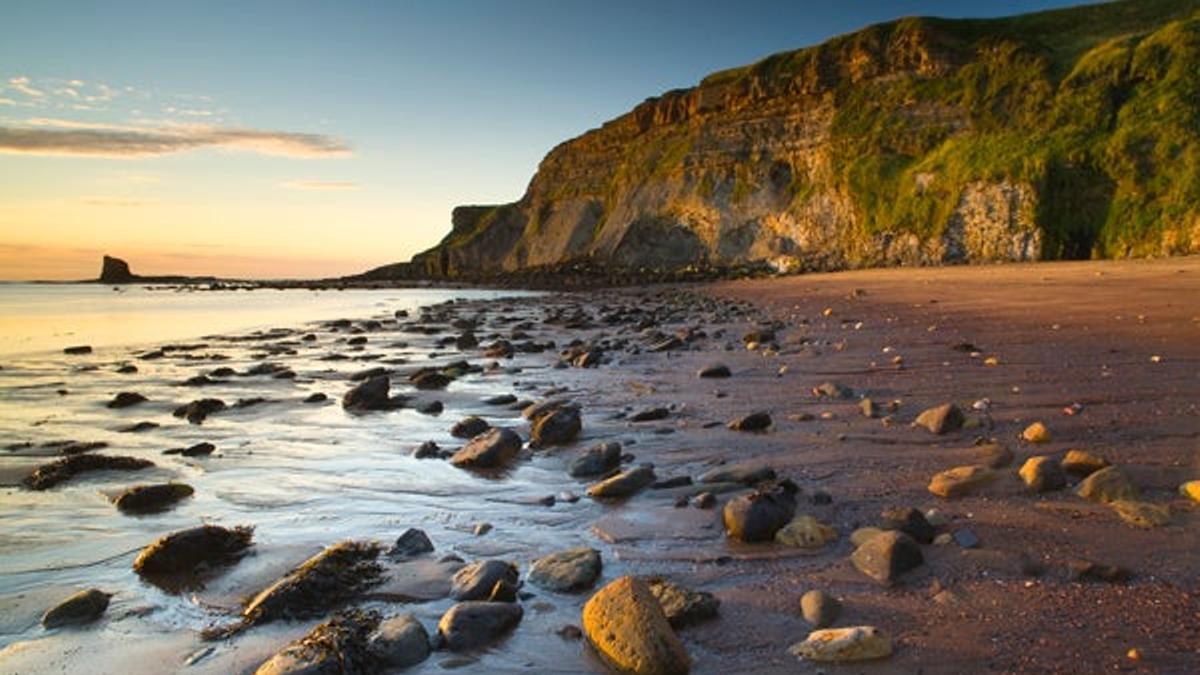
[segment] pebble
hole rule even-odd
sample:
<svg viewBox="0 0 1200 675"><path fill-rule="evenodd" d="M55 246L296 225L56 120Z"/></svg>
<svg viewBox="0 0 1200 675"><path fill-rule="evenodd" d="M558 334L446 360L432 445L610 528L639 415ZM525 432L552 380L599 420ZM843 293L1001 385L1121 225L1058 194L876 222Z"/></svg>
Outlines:
<svg viewBox="0 0 1200 675"><path fill-rule="evenodd" d="M640 465L588 487L587 492L588 496L599 499L611 499L628 497L642 490L655 482L656 478L653 468L649 465Z"/></svg>
<svg viewBox="0 0 1200 675"><path fill-rule="evenodd" d="M947 403L926 410L919 414L914 422L915 426L924 427L932 433L940 435L958 430L962 428L965 418L958 406L952 403Z"/></svg>
<svg viewBox="0 0 1200 675"><path fill-rule="evenodd" d="M928 489L932 494L944 498L954 498L968 494L980 487L992 482L997 476L996 472L984 466L976 465L956 467L936 474L931 480Z"/></svg>
<svg viewBox="0 0 1200 675"><path fill-rule="evenodd" d="M45 612L41 620L42 625L46 630L63 626L90 623L100 618L107 609L112 594L93 588L73 594Z"/></svg>
<svg viewBox="0 0 1200 675"><path fill-rule="evenodd" d="M842 607L841 603L837 599L821 590L810 590L801 597L800 604L803 617L814 629L827 628L835 622L840 614Z"/></svg>
<svg viewBox="0 0 1200 675"><path fill-rule="evenodd" d="M1019 471L1019 475L1030 492L1038 493L1062 489L1066 486L1066 476L1058 460L1052 457L1043 455L1031 457L1025 461Z"/></svg>
<svg viewBox="0 0 1200 675"><path fill-rule="evenodd" d="M919 546L910 536L898 531L886 531L868 539L853 552L851 560L856 569L884 586L892 585L903 574L921 565L924 559Z"/></svg>
<svg viewBox="0 0 1200 675"><path fill-rule="evenodd" d="M794 655L812 661L834 663L846 663L886 658L892 654L892 643L890 637L874 626L858 626L856 627L824 629L814 631L802 642L792 646L789 651Z"/></svg>
<svg viewBox="0 0 1200 675"><path fill-rule="evenodd" d="M1049 431L1045 425L1041 422L1034 422L1025 428L1022 434L1022 438L1028 442L1037 444L1046 443L1052 439Z"/></svg>

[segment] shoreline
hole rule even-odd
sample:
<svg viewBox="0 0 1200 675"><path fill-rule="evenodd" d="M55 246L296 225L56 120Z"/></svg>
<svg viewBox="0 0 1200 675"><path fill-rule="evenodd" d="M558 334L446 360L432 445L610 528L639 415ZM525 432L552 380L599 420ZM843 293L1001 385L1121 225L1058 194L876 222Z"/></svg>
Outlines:
<svg viewBox="0 0 1200 675"><path fill-rule="evenodd" d="M467 664L495 671L515 670L524 662L589 672L599 666L584 645L553 634L563 624L578 624L582 601L619 574L658 575L721 600L718 618L678 630L698 672L732 672L752 661L763 672L793 672L813 666L786 653L810 630L798 612L800 594L817 587L843 600L841 626L874 624L892 635L896 650L891 658L862 666L864 672L1187 670L1200 640L1194 621L1200 602L1194 571L1200 562L1200 510L1174 494L1179 483L1199 477L1200 258L882 270L550 295L512 306L514 320L486 300L438 306L437 332L409 339L435 342L458 333L449 322L477 317L483 344L525 322L533 342L553 340L557 348L498 360L502 368L449 385L443 428L476 409L482 391L568 396L582 406L583 434L560 449L523 454L513 472L523 494L513 506L492 502L498 531L478 538L429 517L408 524L428 530L440 553L513 560L525 575L530 559L570 540L599 548L606 568L596 587L580 594L549 593L527 585L526 618L511 636ZM658 478L694 477L723 464L765 464L800 485L799 509L836 529L837 539L816 550L730 541L720 526L720 504L744 490L721 491L715 510L674 503L694 488L647 489L622 502L525 503L540 493L582 492L587 484L566 476L566 463L586 447L608 440L621 440L637 462L652 461ZM1148 501L1170 507L1171 524L1151 530L1132 529L1106 508L1078 498L1068 489L1031 496L1014 475L1026 457L1074 448L1092 450L1127 471ZM937 509L947 521L941 532L972 531L980 546L923 545L924 563L891 588L881 588L849 565L851 531L878 522L881 510L893 506ZM1017 455L1002 477L975 495L944 501L925 490L933 473L971 461L977 437L998 440ZM242 638L188 669L195 672L242 672L313 625L304 622ZM965 408L986 397L991 407L975 428L938 437L908 426L919 411L949 400ZM884 404L900 401L890 424L862 416L859 399L827 400L810 391L830 379ZM1129 567L1135 576L1124 584L1082 583L1063 577L1074 557ZM131 668L138 653L179 660L195 647L179 630L156 643L148 636L123 657ZM3 662L71 664L55 639L0 653ZM598 367L554 370L555 354L574 338L602 353ZM759 409L770 412L774 426L763 435L731 431L724 423ZM335 396L350 385L344 379L300 370L300 379ZM764 323L777 326L774 344L747 350L741 336ZM437 601L390 606L390 612L414 609L430 627L446 604ZM1045 422L1053 440L1038 446L1017 438L1034 419ZM528 425L516 412L489 411L488 417L528 438ZM697 380L696 371L719 360L733 371L729 379ZM494 359L450 346L433 364L463 358L484 364ZM630 413L662 406L666 418L632 423ZM224 574L227 595L246 584L236 566ZM340 425L385 424L397 413L376 413L370 419L338 421ZM480 498L461 494L439 508L464 508ZM438 653L415 671L436 671L448 655ZM649 351L671 335L683 335L677 347ZM422 441L404 435L395 453ZM398 375L424 364L387 366ZM1075 416L1061 413L1072 402L1083 406ZM288 563L266 553L272 569ZM505 489L504 479L478 488ZM371 533L386 541L400 531Z"/></svg>

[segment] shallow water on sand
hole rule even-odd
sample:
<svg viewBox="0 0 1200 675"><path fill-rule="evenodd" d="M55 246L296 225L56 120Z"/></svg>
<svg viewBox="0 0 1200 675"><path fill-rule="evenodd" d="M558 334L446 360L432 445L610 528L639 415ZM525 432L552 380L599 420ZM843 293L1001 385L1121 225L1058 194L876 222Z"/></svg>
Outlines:
<svg viewBox="0 0 1200 675"><path fill-rule="evenodd" d="M152 350L165 344L139 336L147 344L105 346L76 332L66 344L92 343L94 353L70 357L57 350L7 355L0 362L0 617L0 672L26 672L29 664L67 670L87 666L94 672L171 672L185 668L184 657L194 651L205 654L188 672L243 672L316 622L270 626L208 653L195 632L235 613L240 601L323 547L344 539L377 539L387 543L412 525L427 530L441 554L453 551L466 558L501 556L524 560L536 551L588 543L587 523L597 515L587 503L530 508L538 499L561 489L562 459L533 457L501 479L481 477L440 461L412 459L410 449L426 439L452 449L462 443L449 436L450 425L468 414L478 414L497 426L521 423L517 408L484 405L483 398L504 392L537 399L550 388L570 388L573 375L551 370L546 355L518 355L501 368L459 378L445 391L418 392L403 384L402 372L478 355L437 349L434 336L408 331L394 314L457 296L488 300L494 314L522 317L522 301L483 291L376 291L345 293L346 305L323 306L327 317L355 318L353 327L334 329L328 322L254 331L236 331L178 342L160 358ZM253 553L194 594L169 595L141 581L129 568L136 551L161 535L202 523L255 526ZM157 465L144 471L85 474L42 493L20 487L20 480L38 465L60 457L53 441L107 442L97 453L148 458ZM337 402L351 384L349 374L376 366L393 369L393 390L413 395L416 402L440 399L447 411L438 417L411 410L349 415ZM90 586L116 593L103 623L93 628L46 632L38 624L41 612L72 592ZM196 488L195 494L167 512L144 516L122 515L109 499L130 484L182 481ZM416 565L393 571L390 591L415 596L445 579ZM196 426L171 415L175 406L211 396L232 405ZM203 303L255 305L266 323L275 291L255 291ZM183 380L224 366L239 373L207 386L183 386ZM210 441L218 449L209 457L187 458L162 451ZM243 373L261 363L283 364L296 374L289 379ZM123 410L104 406L121 391L137 391L149 400ZM449 602L413 607L430 629ZM501 653L491 657L497 666L521 667L529 654ZM471 529L482 521L496 526L492 536L475 537ZM122 428L145 420L160 425L144 432L124 432ZM310 315L311 304L300 302L286 313ZM305 403L303 399L318 391L329 396L324 403ZM162 666L145 670L145 658L162 658ZM548 624L536 630L559 643ZM539 627L536 608L524 624ZM264 401L240 408L234 402L255 399ZM135 365L137 373L118 373L125 364ZM351 346L350 339L364 337L367 344ZM160 321L175 321L154 309ZM194 327L195 316L179 321ZM444 325L442 336L458 332Z"/></svg>

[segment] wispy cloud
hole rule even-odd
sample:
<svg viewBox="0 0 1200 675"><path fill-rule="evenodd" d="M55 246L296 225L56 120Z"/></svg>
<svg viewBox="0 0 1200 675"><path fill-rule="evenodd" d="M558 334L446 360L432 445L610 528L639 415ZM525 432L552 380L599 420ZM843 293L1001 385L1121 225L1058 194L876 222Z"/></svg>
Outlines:
<svg viewBox="0 0 1200 675"><path fill-rule="evenodd" d="M355 190L360 187L357 183L345 181L292 180L279 183L279 186L286 189L318 191L338 191Z"/></svg>
<svg viewBox="0 0 1200 675"><path fill-rule="evenodd" d="M11 77L8 81L8 88L12 90L33 98L41 98L45 96L45 92L41 90L37 89L32 86L29 78L22 76Z"/></svg>
<svg viewBox="0 0 1200 675"><path fill-rule="evenodd" d="M351 154L350 147L342 140L328 135L285 131L222 127L209 125L164 125L151 127L89 123L38 117L20 126L0 126L0 153L52 156L74 156L116 158L131 158L157 156L205 148L215 148L269 155L308 158L344 156Z"/></svg>
<svg viewBox="0 0 1200 675"><path fill-rule="evenodd" d="M110 197L82 197L76 201L82 205L101 207L117 207L128 208L150 206L155 202L132 198Z"/></svg>

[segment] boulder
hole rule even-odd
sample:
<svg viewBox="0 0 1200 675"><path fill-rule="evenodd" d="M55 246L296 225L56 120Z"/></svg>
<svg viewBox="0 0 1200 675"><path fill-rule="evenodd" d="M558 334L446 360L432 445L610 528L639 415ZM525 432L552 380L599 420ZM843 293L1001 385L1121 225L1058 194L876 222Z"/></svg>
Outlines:
<svg viewBox="0 0 1200 675"><path fill-rule="evenodd" d="M597 499L611 499L624 498L630 496L654 483L656 478L653 468L648 465L641 465L620 473L612 477L590 486L587 490L588 495Z"/></svg>
<svg viewBox="0 0 1200 675"><path fill-rule="evenodd" d="M1026 460L1019 471L1019 475L1029 491L1037 493L1061 489L1066 486L1066 477L1058 460L1049 456L1033 456Z"/></svg>
<svg viewBox="0 0 1200 675"><path fill-rule="evenodd" d="M727 535L732 538L745 542L772 541L776 532L786 525L792 518L796 509L795 486L789 482L765 487L752 493L735 497L727 502L723 510L723 520Z"/></svg>
<svg viewBox="0 0 1200 675"><path fill-rule="evenodd" d="M1093 473L1086 477L1076 488L1076 493L1080 496L1091 501L1102 503L1108 503L1121 500L1130 501L1136 501L1139 497L1139 490L1116 466L1110 466Z"/></svg>
<svg viewBox="0 0 1200 675"><path fill-rule="evenodd" d="M453 651L473 650L492 644L511 631L522 619L523 611L520 605L508 602L489 602L469 601L455 604L441 618L438 625L438 633L441 640L447 648Z"/></svg>
<svg viewBox="0 0 1200 675"><path fill-rule="evenodd" d="M928 489L932 494L944 498L953 498L965 495L993 481L997 476L996 472L984 466L975 465L956 467L936 474L931 480Z"/></svg>
<svg viewBox="0 0 1200 675"><path fill-rule="evenodd" d="M919 545L908 535L899 531L886 531L868 539L853 552L851 560L856 569L884 586L892 585L900 575L921 565L924 561Z"/></svg>
<svg viewBox="0 0 1200 675"><path fill-rule="evenodd" d="M70 596L45 612L41 620L42 627L50 629L68 625L77 625L90 623L100 618L106 610L112 595L93 588L79 592Z"/></svg>
<svg viewBox="0 0 1200 675"><path fill-rule="evenodd" d="M711 619L716 617L721 602L710 593L689 589L672 583L662 578L655 577L644 580L651 592L658 601L663 612L671 626L676 629Z"/></svg>
<svg viewBox="0 0 1200 675"><path fill-rule="evenodd" d="M959 430L963 425L965 418L958 406L952 403L948 403L925 410L919 414L913 425L923 427L935 434L939 435Z"/></svg>
<svg viewBox="0 0 1200 675"><path fill-rule="evenodd" d="M682 644L675 634L655 597L644 582L626 575L612 582L593 595L584 606L582 616L584 634L597 652L617 670L640 675L682 675L690 670L690 661Z"/></svg>
<svg viewBox="0 0 1200 675"><path fill-rule="evenodd" d="M607 442L589 448L572 460L568 468L569 475L576 478L596 476L605 474L620 466L622 447L618 442Z"/></svg>
<svg viewBox="0 0 1200 675"><path fill-rule="evenodd" d="M804 641L793 646L790 650L792 654L811 661L833 663L845 663L886 658L892 654L891 638L874 626L857 626L855 627L814 630Z"/></svg>
<svg viewBox="0 0 1200 675"><path fill-rule="evenodd" d="M532 424L531 433L531 439L535 445L541 447L571 443L579 434L582 427L581 416L578 409L573 407L562 407L536 418Z"/></svg>
<svg viewBox="0 0 1200 675"><path fill-rule="evenodd" d="M453 599L462 601L485 600L499 581L505 581L515 586L520 578L516 566L509 562L497 560L487 560L473 563L467 565L454 574L451 580L451 590L450 594Z"/></svg>
<svg viewBox="0 0 1200 675"><path fill-rule="evenodd" d="M487 431L491 426L487 421L477 416L471 416L461 420L454 424L450 431L451 435L457 438L470 439Z"/></svg>
<svg viewBox="0 0 1200 675"><path fill-rule="evenodd" d="M489 469L503 467L514 459L522 446L522 439L515 431L505 428L494 428L474 438L452 456L449 461L453 465L466 468Z"/></svg>
<svg viewBox="0 0 1200 675"><path fill-rule="evenodd" d="M581 590L592 586L601 573L602 562L599 551L588 547L579 547L551 554L535 560L530 568L528 579L530 583L545 589L558 592L567 592Z"/></svg>
<svg viewBox="0 0 1200 675"><path fill-rule="evenodd" d="M1101 457L1080 449L1072 449L1067 451L1061 463L1063 470L1076 476L1085 477L1110 465L1108 461Z"/></svg>
<svg viewBox="0 0 1200 675"><path fill-rule="evenodd" d="M815 549L837 539L837 533L835 529L818 521L813 516L803 515L796 518L774 533L774 539L777 543L791 547Z"/></svg>
<svg viewBox="0 0 1200 675"><path fill-rule="evenodd" d="M214 525L205 525L167 534L143 549L133 562L133 570L144 579L167 590L174 591L192 587L196 584L195 576L198 572L232 564L244 554L251 544L253 528L249 527L226 528Z"/></svg>
<svg viewBox="0 0 1200 675"><path fill-rule="evenodd" d="M424 627L411 612L383 620L369 637L367 643L367 649L375 661L385 669L403 669L424 661L430 653L429 637Z"/></svg>
<svg viewBox="0 0 1200 675"><path fill-rule="evenodd" d="M802 614L805 620L816 629L826 628L834 623L840 614L842 605L837 599L821 590L810 590L803 595L800 602Z"/></svg>

